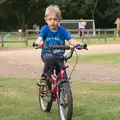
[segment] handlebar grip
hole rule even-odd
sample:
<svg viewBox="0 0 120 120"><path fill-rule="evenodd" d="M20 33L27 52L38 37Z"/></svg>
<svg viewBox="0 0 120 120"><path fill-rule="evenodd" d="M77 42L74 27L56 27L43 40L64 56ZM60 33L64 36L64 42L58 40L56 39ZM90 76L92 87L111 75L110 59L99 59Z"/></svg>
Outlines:
<svg viewBox="0 0 120 120"><path fill-rule="evenodd" d="M85 49L87 49L87 44L83 44L82 47Z"/></svg>
<svg viewBox="0 0 120 120"><path fill-rule="evenodd" d="M84 49L89 50L87 48L87 44L83 44L83 45L78 44L76 47L76 49L81 50L82 49Z"/></svg>

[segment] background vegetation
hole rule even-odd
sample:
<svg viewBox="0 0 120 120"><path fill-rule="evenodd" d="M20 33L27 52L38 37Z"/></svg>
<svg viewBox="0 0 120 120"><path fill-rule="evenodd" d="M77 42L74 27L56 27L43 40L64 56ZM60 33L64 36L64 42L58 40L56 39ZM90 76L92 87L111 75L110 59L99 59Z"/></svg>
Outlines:
<svg viewBox="0 0 120 120"><path fill-rule="evenodd" d="M60 6L62 13L63 20L64 19L80 19L81 17L85 19L95 19L96 27L97 28L111 28L115 27L115 24L114 23L116 19L116 17L120 16L120 11L119 13L120 5L120 0L42 0L0 0L0 30L9 31L15 30L21 27L24 29L27 28L32 28L33 23L36 23L41 26L44 24L44 12L46 7L50 4L56 4Z"/></svg>

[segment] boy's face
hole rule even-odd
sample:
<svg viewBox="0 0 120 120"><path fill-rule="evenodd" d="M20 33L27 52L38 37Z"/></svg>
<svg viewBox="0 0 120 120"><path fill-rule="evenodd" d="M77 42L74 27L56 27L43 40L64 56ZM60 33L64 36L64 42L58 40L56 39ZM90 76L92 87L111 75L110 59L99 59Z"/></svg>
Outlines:
<svg viewBox="0 0 120 120"><path fill-rule="evenodd" d="M58 17L57 18L56 14L52 13L51 14L47 16L46 21L46 22L50 28L51 29L56 29L57 28L60 21Z"/></svg>

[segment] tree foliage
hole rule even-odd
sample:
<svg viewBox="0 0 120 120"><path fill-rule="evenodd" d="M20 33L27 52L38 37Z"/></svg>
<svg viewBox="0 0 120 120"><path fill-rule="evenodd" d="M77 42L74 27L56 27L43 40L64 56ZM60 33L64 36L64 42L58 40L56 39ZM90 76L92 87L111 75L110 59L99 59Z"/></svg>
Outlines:
<svg viewBox="0 0 120 120"><path fill-rule="evenodd" d="M44 12L46 7L51 4L58 4L62 12L62 18L65 19L78 19L82 18L87 19L95 19L96 25L96 27L100 27L98 28L105 27L115 27L114 24L113 24L116 18L116 17L120 16L120 11L119 13L120 7L120 0L0 0L0 29L3 30L14 30L20 28L31 28L34 22L40 25L41 27L44 23Z"/></svg>

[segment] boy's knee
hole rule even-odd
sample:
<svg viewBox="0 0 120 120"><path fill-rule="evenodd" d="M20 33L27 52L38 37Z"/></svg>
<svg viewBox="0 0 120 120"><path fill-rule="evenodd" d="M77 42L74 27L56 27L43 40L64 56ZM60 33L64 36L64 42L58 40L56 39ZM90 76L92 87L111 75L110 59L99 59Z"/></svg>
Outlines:
<svg viewBox="0 0 120 120"><path fill-rule="evenodd" d="M51 55L47 56L46 60L49 61L54 61L56 59L52 56L54 55Z"/></svg>

